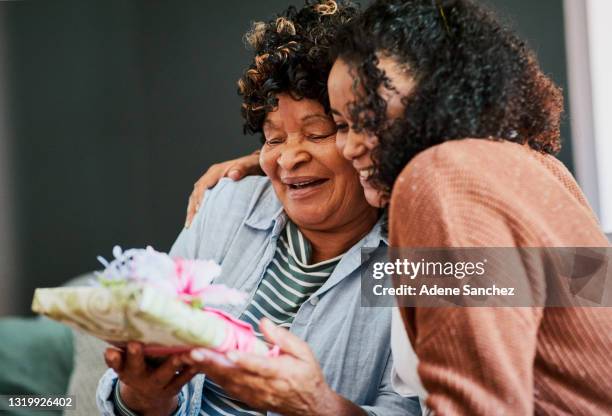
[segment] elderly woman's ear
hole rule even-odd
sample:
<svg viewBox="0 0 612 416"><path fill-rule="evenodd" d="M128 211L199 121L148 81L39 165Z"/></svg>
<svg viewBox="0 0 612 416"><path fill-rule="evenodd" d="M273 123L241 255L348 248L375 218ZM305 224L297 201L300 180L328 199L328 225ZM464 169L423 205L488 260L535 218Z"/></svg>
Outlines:
<svg viewBox="0 0 612 416"><path fill-rule="evenodd" d="M208 169L197 181L194 185L193 190L189 198L185 226L185 228L189 228L202 203L203 196L206 190L212 188L224 177L228 177L235 181L239 180L246 176L253 175L264 175L259 164L259 150L248 155L212 165Z"/></svg>

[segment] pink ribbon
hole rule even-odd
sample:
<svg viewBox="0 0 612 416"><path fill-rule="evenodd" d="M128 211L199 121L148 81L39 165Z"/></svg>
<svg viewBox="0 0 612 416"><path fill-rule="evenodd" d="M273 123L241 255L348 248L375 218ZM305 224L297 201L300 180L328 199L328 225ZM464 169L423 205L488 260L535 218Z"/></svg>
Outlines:
<svg viewBox="0 0 612 416"><path fill-rule="evenodd" d="M226 321L229 329L225 340L221 345L215 348L216 351L224 353L230 351L253 352L254 346L257 339L253 328L250 324L235 318L223 311L215 308L206 307L202 310L216 315ZM272 357L278 356L280 352L280 348L275 345L268 351L267 356Z"/></svg>

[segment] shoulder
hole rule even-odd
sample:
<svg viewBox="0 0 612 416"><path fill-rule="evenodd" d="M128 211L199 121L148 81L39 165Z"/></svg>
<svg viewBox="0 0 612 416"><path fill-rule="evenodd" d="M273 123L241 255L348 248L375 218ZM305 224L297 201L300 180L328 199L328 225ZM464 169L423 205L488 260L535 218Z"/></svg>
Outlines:
<svg viewBox="0 0 612 416"><path fill-rule="evenodd" d="M521 193L536 182L541 186L553 186L559 175L564 172L571 179L571 174L552 156L539 153L524 145L501 140L479 139L464 139L449 141L432 147L420 153L409 162L398 177L393 190L393 195L403 200L414 197L416 191L420 197L439 197L443 196L447 199L455 195L472 195L476 192L510 193L515 192ZM553 170L557 171L558 175L553 174Z"/></svg>
<svg viewBox="0 0 612 416"><path fill-rule="evenodd" d="M219 262L224 258L229 246L246 224L259 230L268 230L282 209L281 205L268 178L251 176L238 181L223 179L213 188L205 192L200 208L197 213L191 226L183 230L172 247L171 255L189 258L212 258Z"/></svg>
<svg viewBox="0 0 612 416"><path fill-rule="evenodd" d="M227 217L228 214L244 218L254 214L273 217L281 207L281 205L268 178L264 176L249 176L238 181L234 181L228 178L221 179L217 185L206 193L204 197L203 206L207 216Z"/></svg>
<svg viewBox="0 0 612 416"><path fill-rule="evenodd" d="M423 151L411 160L398 177L392 192L390 204L390 233L391 245L447 246L451 244L466 244L468 239L471 245L480 245L479 239L489 237L480 235L477 231L484 231L494 223L505 221L506 214L513 216L515 196L525 197L523 190L518 189L526 182L522 177L527 173L521 164L530 158L523 146L513 143L479 139L464 139L446 142Z"/></svg>
<svg viewBox="0 0 612 416"><path fill-rule="evenodd" d="M548 244L552 241L571 241L566 237L573 235L570 227L586 229L598 238L600 233L594 216L570 172L551 155L540 153L527 146L511 142L482 139L464 139L446 142L423 151L409 162L396 180L390 201L390 224L391 244L465 244L476 246L487 244L491 246Z"/></svg>
<svg viewBox="0 0 612 416"><path fill-rule="evenodd" d="M446 142L423 151L414 157L404 168L396 180L392 192L392 205L412 205L416 203L420 205L430 205L436 199L441 197L449 192L461 193L467 190L468 178L480 175L483 170L482 162L483 156L493 151L488 141L475 139L467 139ZM453 185L450 189L446 189L450 181Z"/></svg>
<svg viewBox="0 0 612 416"><path fill-rule="evenodd" d="M561 162L552 155L541 153L525 145L504 140L467 138L465 139L448 141L425 150L418 154L407 164L400 177L407 175L416 170L424 170L433 173L437 171L439 175L446 173L455 173L459 171L468 173L473 172L481 174L487 172L493 172L500 177L507 176L508 168L519 168L523 171L532 171L536 170L547 171L555 170L561 175L572 176Z"/></svg>
<svg viewBox="0 0 612 416"><path fill-rule="evenodd" d="M462 139L448 141L423 151L413 158L406 166L400 177L416 170L424 170L431 173L437 172L439 176L445 173L456 173L456 171L469 172L482 172L486 169L501 170L506 166L514 166L518 163L528 163L526 156L535 152L527 147L519 144L501 140L483 139Z"/></svg>

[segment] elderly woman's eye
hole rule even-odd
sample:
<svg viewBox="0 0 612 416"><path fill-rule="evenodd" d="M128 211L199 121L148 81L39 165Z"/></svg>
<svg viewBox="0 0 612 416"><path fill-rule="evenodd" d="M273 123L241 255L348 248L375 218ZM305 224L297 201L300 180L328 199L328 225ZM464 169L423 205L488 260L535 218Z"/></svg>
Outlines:
<svg viewBox="0 0 612 416"><path fill-rule="evenodd" d="M274 145L279 144L283 142L283 139L281 138L273 138L271 139L266 139L265 144L268 145Z"/></svg>
<svg viewBox="0 0 612 416"><path fill-rule="evenodd" d="M335 132L329 132L331 133L313 134L309 135L306 137L310 140L320 140L329 138L335 134Z"/></svg>

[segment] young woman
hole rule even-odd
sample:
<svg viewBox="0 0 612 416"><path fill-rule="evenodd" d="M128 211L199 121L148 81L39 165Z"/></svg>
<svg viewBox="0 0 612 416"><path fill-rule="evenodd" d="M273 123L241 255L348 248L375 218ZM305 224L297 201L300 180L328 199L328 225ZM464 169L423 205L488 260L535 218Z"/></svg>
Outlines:
<svg viewBox="0 0 612 416"><path fill-rule="evenodd" d="M335 43L337 58L328 81L331 106L338 129L337 145L360 174L368 201L375 206L389 205L389 234L392 247L608 247L608 242L576 182L564 166L552 156L560 148L559 123L563 103L559 89L543 74L527 45L478 4L468 0L378 0L348 26ZM608 308L546 308L543 304L528 308L402 308L403 321L419 359L419 375L428 393L427 404L436 414L607 414L612 408L612 358L612 310ZM411 369L396 368L401 378L411 379ZM394 345L396 363L405 350ZM535 288L543 282L530 282Z"/></svg>

